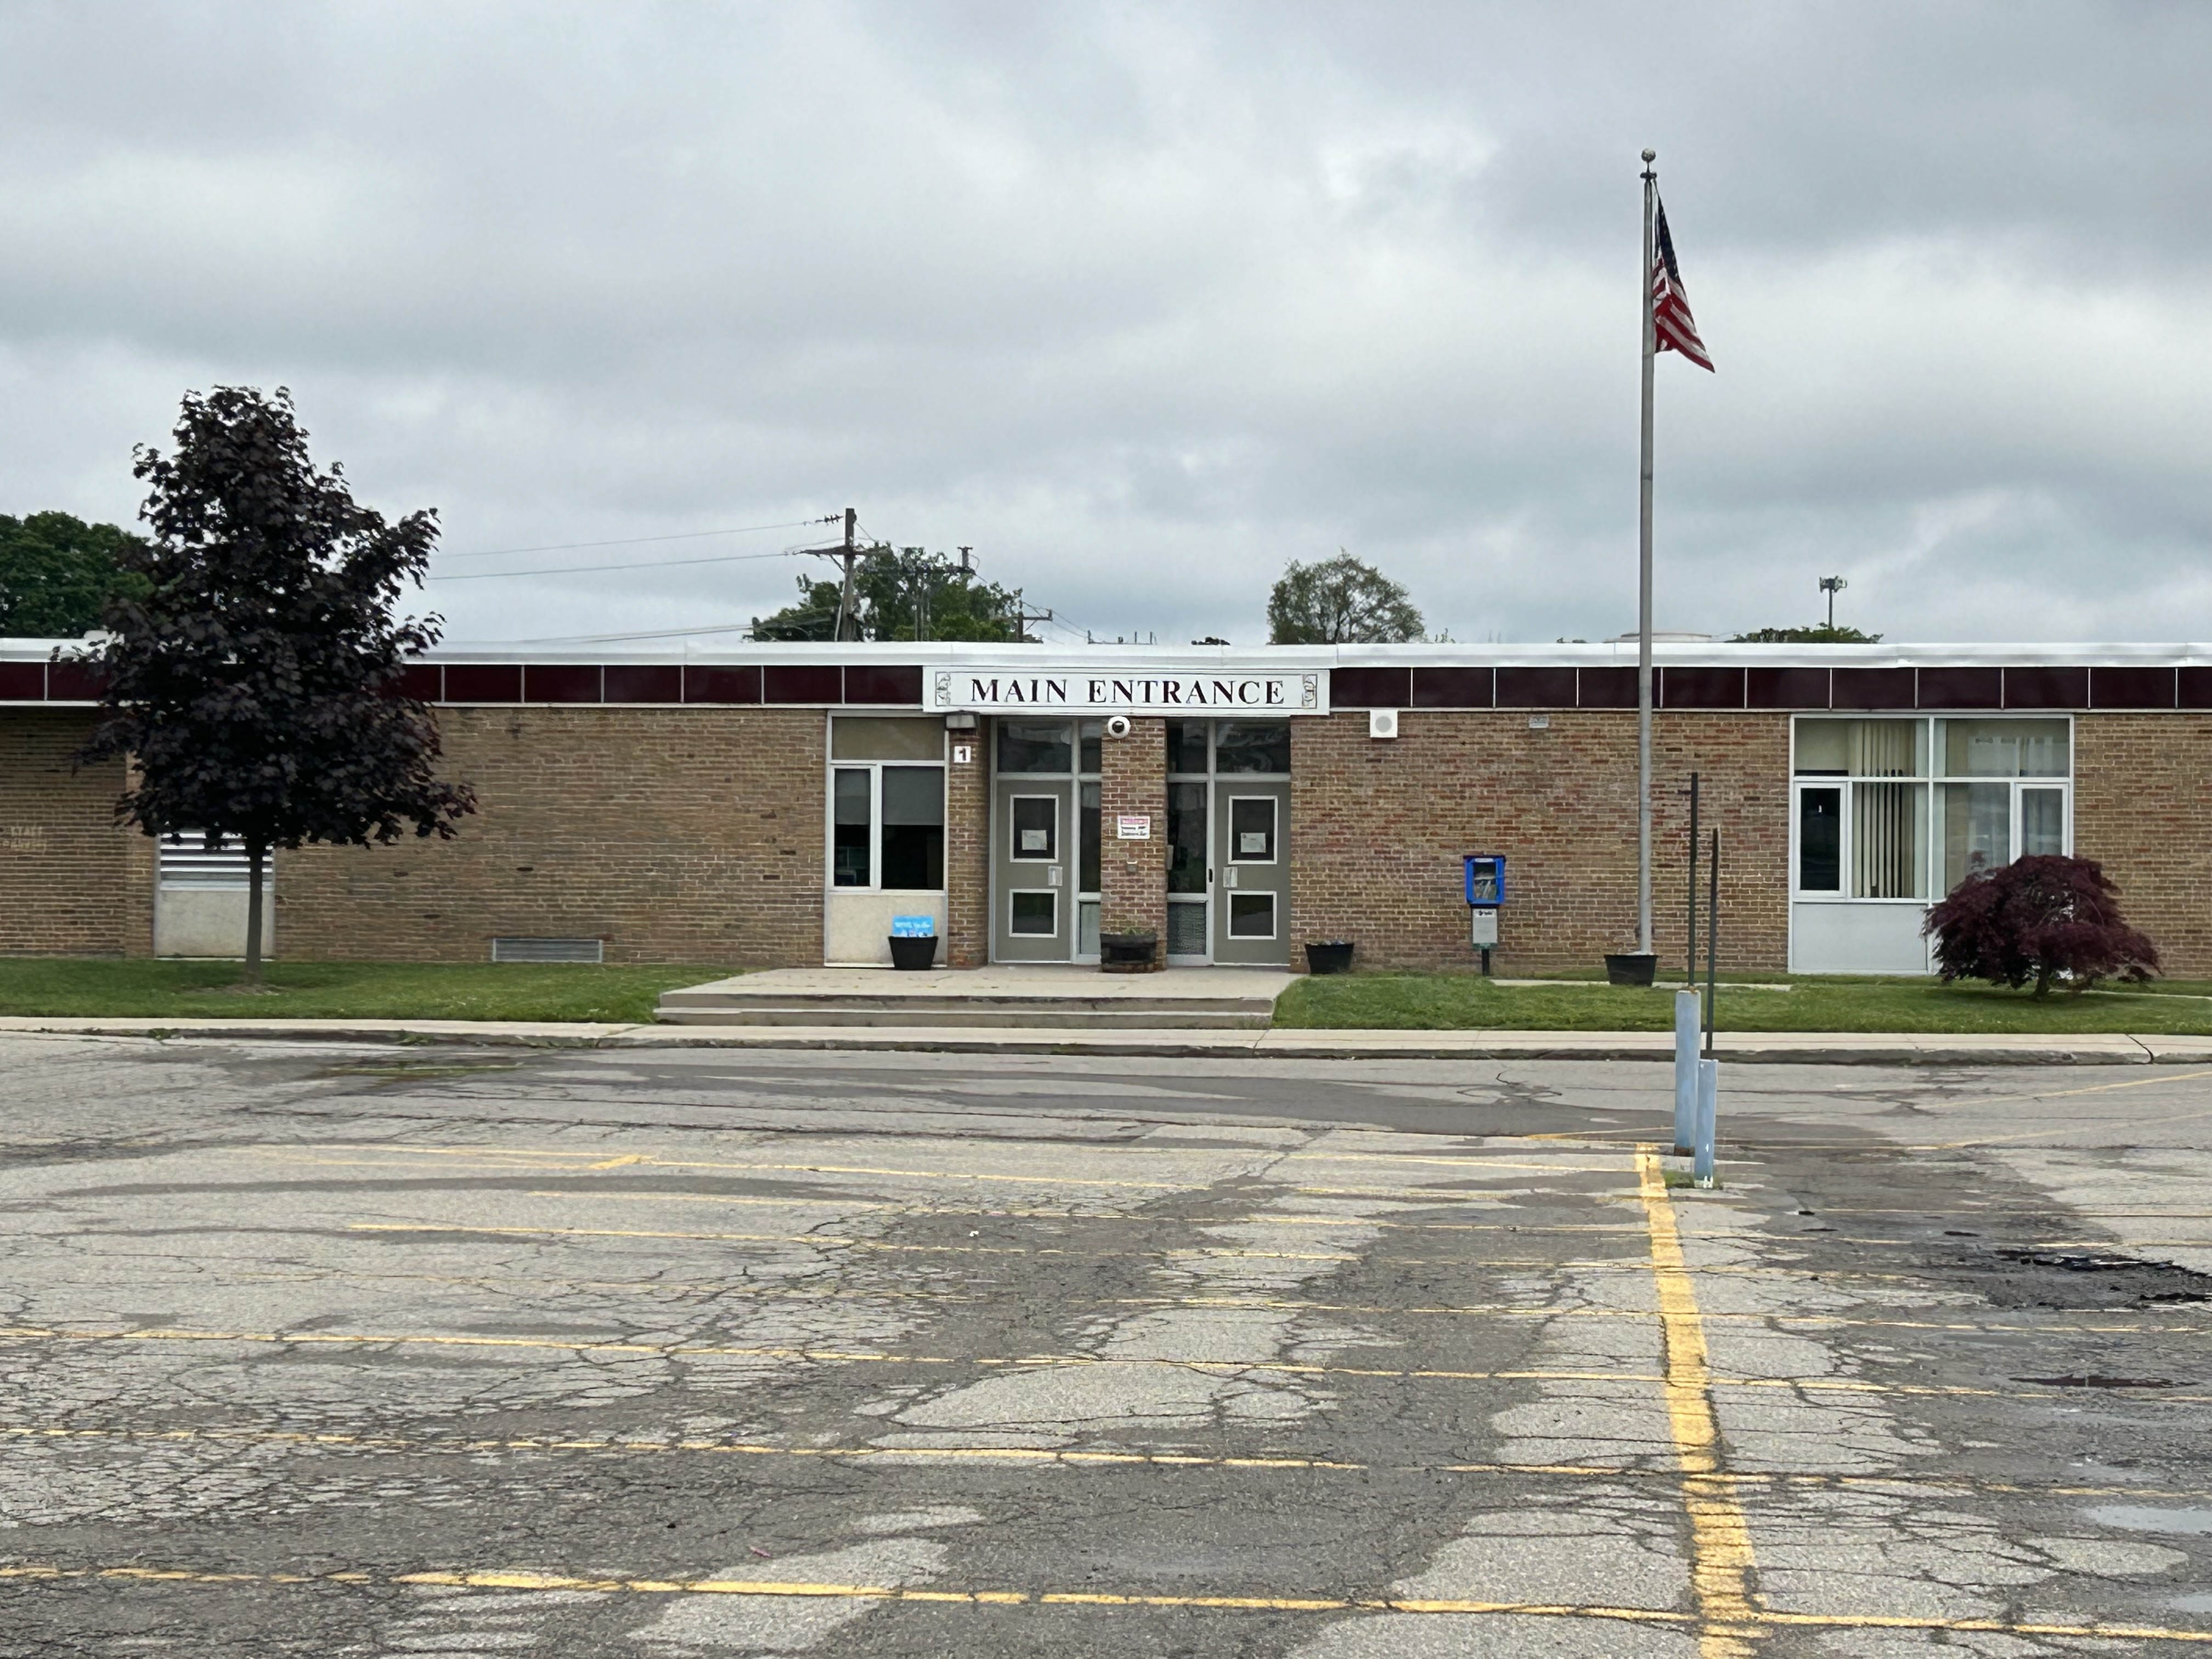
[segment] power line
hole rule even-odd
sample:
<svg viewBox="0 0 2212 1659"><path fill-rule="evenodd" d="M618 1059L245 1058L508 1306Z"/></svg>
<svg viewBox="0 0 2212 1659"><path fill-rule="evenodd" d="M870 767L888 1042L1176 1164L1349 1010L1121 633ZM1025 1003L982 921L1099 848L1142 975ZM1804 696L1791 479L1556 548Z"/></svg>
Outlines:
<svg viewBox="0 0 2212 1659"><path fill-rule="evenodd" d="M520 642L538 645L556 645L615 643L628 641L685 638L696 635L717 635L749 632L753 624L750 623L740 624L708 625L696 628L572 636L540 637Z"/></svg>
<svg viewBox="0 0 2212 1659"><path fill-rule="evenodd" d="M439 550L434 556L447 558L477 558L557 550L572 550L766 532L837 521L835 514L830 517L772 525L623 538L458 553Z"/></svg>
<svg viewBox="0 0 2212 1659"><path fill-rule="evenodd" d="M564 567L427 575L425 581L445 581L615 571L627 571L805 556L809 550L785 550L771 553L709 556L701 558L634 562L586 567Z"/></svg>

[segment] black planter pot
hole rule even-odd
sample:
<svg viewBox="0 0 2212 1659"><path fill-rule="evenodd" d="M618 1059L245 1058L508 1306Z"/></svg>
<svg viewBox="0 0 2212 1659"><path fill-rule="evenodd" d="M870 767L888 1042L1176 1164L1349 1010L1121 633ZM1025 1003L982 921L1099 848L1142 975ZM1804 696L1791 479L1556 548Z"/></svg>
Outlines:
<svg viewBox="0 0 2212 1659"><path fill-rule="evenodd" d="M1607 981L1615 986L1648 988L1655 983L1657 956L1650 953L1625 952L1607 954L1605 958Z"/></svg>
<svg viewBox="0 0 2212 1659"><path fill-rule="evenodd" d="M930 969L933 966L939 942L935 936L919 937L892 935L888 939L894 969L901 970L919 971Z"/></svg>
<svg viewBox="0 0 2212 1659"><path fill-rule="evenodd" d="M1353 941L1309 942L1305 946L1310 973L1316 975L1346 974L1351 971L1355 946Z"/></svg>

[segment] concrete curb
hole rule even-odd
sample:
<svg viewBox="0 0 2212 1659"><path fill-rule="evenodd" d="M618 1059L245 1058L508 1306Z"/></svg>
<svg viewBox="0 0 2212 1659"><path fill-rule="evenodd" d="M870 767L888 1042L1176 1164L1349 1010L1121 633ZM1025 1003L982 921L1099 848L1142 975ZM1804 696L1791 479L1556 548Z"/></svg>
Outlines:
<svg viewBox="0 0 2212 1659"><path fill-rule="evenodd" d="M102 1038L287 1041L598 1049L685 1048L1306 1060L1665 1060L1671 1055L1671 1034L1626 1032L1339 1030L1296 1029L1113 1030L934 1026L872 1027L720 1027L538 1022L231 1019L176 1021L0 1016L0 1034ZM2006 1036L1946 1034L1723 1033L1716 1042L1719 1057L1735 1063L1959 1066L2212 1064L2212 1037L2139 1036L2117 1034Z"/></svg>

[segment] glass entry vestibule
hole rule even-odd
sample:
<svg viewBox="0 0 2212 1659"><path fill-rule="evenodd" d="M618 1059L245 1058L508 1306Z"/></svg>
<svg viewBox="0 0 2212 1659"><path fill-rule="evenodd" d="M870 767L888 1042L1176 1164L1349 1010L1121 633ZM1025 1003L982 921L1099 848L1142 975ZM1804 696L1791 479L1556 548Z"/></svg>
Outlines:
<svg viewBox="0 0 2212 1659"><path fill-rule="evenodd" d="M1166 822L1151 828L1167 903L1165 953L1170 966L1216 963L1285 964L1289 962L1290 732L1285 722L1178 720L1167 723ZM1095 962L1099 958L1101 796L1103 720L1000 718L992 731L992 955L1000 962Z"/></svg>
<svg viewBox="0 0 2212 1659"><path fill-rule="evenodd" d="M1920 931L1929 904L1951 891L1973 868L1999 866L2025 854L2063 854L2071 848L2071 721L2065 718L1800 718L1795 723L1792 787L1790 967L1797 972L1925 973L1929 968L1929 947Z"/></svg>

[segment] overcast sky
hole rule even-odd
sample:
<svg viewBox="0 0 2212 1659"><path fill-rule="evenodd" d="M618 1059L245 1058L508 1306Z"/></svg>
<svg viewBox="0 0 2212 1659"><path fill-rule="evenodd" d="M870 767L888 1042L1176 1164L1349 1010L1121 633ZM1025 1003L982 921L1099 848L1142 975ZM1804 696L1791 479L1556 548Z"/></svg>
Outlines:
<svg viewBox="0 0 2212 1659"><path fill-rule="evenodd" d="M1285 562L1350 550L1407 583L1431 627L1463 641L1605 637L1634 626L1640 148L1655 147L1686 287L1718 374L1658 363L1659 625L1715 633L1816 619L1820 575L1849 578L1838 617L1899 640L2204 640L2212 576L2206 445L2212 434L2212 6L2175 4L0 4L0 510L132 519L131 444L166 441L181 391L228 382L292 387L317 450L387 513L436 506L446 526L441 575L622 563L637 569L433 582L454 642L740 623L789 599L800 560L648 564L779 551L819 532L792 528L487 558L493 550L788 525L855 505L866 530L898 545L973 546L984 573L1098 634L1263 641L1265 592Z"/></svg>

